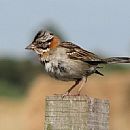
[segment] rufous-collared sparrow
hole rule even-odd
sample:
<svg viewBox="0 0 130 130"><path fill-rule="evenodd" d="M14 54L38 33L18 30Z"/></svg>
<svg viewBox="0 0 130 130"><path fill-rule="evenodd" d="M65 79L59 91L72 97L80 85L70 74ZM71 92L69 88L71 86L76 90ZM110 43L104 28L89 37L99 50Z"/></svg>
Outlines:
<svg viewBox="0 0 130 130"><path fill-rule="evenodd" d="M87 77L95 73L103 76L103 74L98 71L98 68L100 68L100 64L120 63L130 63L130 58L128 57L117 57L105 58L101 58L93 53L90 52L83 49L77 45L74 44L70 42L63 42L59 37L48 31L44 31L42 30L38 32L33 41L30 45L25 48L28 49L35 51L35 52L39 55L41 63L44 64L45 68L45 69L49 75L59 80L68 81L75 81L75 83L74 85L70 87L70 89L66 91L66 93L62 96L69 95L71 90L77 85L81 82L82 82L80 87L78 91L78 96L84 84L87 80Z"/></svg>

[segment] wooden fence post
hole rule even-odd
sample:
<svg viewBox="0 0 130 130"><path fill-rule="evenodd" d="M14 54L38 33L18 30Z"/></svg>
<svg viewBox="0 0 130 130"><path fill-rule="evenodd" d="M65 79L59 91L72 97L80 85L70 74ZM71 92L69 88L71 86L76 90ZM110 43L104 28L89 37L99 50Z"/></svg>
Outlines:
<svg viewBox="0 0 130 130"><path fill-rule="evenodd" d="M46 101L45 120L45 129L43 130L108 130L109 128L109 101L107 100L102 100L85 96L68 96L63 98L63 100L61 96L48 96L47 98L46 96Z"/></svg>

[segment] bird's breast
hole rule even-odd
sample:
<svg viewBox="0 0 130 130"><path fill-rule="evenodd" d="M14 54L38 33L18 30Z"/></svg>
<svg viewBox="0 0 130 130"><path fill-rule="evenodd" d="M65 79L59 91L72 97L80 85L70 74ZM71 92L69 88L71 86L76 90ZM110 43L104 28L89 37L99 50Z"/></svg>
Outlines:
<svg viewBox="0 0 130 130"><path fill-rule="evenodd" d="M55 62L57 61L53 62L51 61L46 63L45 64L45 69L46 71L50 76L60 80L71 80L67 77L69 76L65 76L70 74L67 73L69 72L68 69L69 68L67 68L60 62Z"/></svg>

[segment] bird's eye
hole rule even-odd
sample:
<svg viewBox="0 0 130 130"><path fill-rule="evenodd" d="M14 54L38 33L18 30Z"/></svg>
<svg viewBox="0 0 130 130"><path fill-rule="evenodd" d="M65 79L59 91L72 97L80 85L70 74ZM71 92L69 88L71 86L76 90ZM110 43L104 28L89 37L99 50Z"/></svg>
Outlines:
<svg viewBox="0 0 130 130"><path fill-rule="evenodd" d="M50 35L54 35L54 34L50 32Z"/></svg>
<svg viewBox="0 0 130 130"><path fill-rule="evenodd" d="M41 41L37 41L38 44L42 44L42 42Z"/></svg>

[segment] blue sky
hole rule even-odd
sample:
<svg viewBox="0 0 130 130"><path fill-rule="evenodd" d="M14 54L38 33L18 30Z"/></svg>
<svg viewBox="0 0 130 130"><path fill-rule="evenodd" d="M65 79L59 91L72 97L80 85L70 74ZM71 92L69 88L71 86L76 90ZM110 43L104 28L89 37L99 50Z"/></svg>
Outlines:
<svg viewBox="0 0 130 130"><path fill-rule="evenodd" d="M0 0L0 55L5 55L23 57L27 57L27 51L24 49L27 44L30 43L33 37L38 30L41 29L41 25L45 25L49 23L54 22L60 30L64 33L68 41L71 41L81 46L90 51L95 51L99 53L104 54L108 56L126 56L130 55L130 0Z"/></svg>

